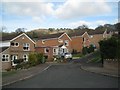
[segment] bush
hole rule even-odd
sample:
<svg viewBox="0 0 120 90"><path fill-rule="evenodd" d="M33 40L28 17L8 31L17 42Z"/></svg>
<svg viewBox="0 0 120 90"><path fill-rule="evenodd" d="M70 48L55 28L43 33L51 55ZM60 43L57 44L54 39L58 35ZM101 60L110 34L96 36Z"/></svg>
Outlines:
<svg viewBox="0 0 120 90"><path fill-rule="evenodd" d="M23 62L25 60L21 59L17 59L13 61L15 64L19 64Z"/></svg>
<svg viewBox="0 0 120 90"><path fill-rule="evenodd" d="M100 46L101 55L102 59L116 59L119 55L118 56L119 51L118 46L119 48L120 44L118 40L118 38L114 37L111 38L107 40L104 40L99 42Z"/></svg>
<svg viewBox="0 0 120 90"><path fill-rule="evenodd" d="M94 52L95 47L91 44L89 47L83 47L82 52L83 55L87 55L86 54Z"/></svg>
<svg viewBox="0 0 120 90"><path fill-rule="evenodd" d="M30 55L29 53L29 58L28 62L31 66L35 66L38 62L37 59L36 54L32 53Z"/></svg>
<svg viewBox="0 0 120 90"><path fill-rule="evenodd" d="M85 55L88 53L87 50L88 48L87 47L83 47L82 50L82 54Z"/></svg>
<svg viewBox="0 0 120 90"><path fill-rule="evenodd" d="M41 53L37 53L36 55L38 64L43 63L47 62L46 61L46 60L43 54Z"/></svg>
<svg viewBox="0 0 120 90"><path fill-rule="evenodd" d="M28 61L31 66L33 66L37 65L41 63L45 63L46 61L46 60L43 54L41 53L31 53L29 56L29 61Z"/></svg>
<svg viewBox="0 0 120 90"><path fill-rule="evenodd" d="M95 47L92 45L91 44L89 48L87 48L87 52L89 53L94 52Z"/></svg>

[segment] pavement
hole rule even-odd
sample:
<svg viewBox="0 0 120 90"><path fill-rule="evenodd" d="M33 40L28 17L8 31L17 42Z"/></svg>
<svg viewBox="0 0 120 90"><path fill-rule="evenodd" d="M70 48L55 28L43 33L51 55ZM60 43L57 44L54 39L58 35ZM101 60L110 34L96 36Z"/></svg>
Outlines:
<svg viewBox="0 0 120 90"><path fill-rule="evenodd" d="M119 76L120 73L119 74L117 67L116 69L112 69L103 67L102 63L87 63L88 61L89 60L93 58L94 58L94 54L92 53L90 54L89 54L82 58L74 60L73 62L75 63L79 63L81 67L82 70L88 71L94 73L105 75L113 77L120 77L120 74Z"/></svg>
<svg viewBox="0 0 120 90"><path fill-rule="evenodd" d="M81 65L81 69L94 73L100 74L113 77L120 77L118 74L118 70L117 69L115 70L116 69L111 69L97 66L90 66L86 65L88 66L84 65Z"/></svg>
<svg viewBox="0 0 120 90"><path fill-rule="evenodd" d="M8 85L16 82L21 80L25 80L26 79L34 76L49 68L50 65L46 63L47 64L41 64L34 67L28 68L30 69L25 69L16 71L16 73L12 75L8 76L10 75L4 76L2 78L2 86Z"/></svg>

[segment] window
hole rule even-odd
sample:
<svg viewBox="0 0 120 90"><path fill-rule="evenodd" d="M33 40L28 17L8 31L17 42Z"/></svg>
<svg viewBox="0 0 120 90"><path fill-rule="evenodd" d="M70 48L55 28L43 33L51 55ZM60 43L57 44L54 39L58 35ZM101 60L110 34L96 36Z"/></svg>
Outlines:
<svg viewBox="0 0 120 90"><path fill-rule="evenodd" d="M49 51L49 49L47 48L45 48L45 53L48 53Z"/></svg>
<svg viewBox="0 0 120 90"><path fill-rule="evenodd" d="M30 44L28 43L24 43L23 46L23 50L27 51L30 50Z"/></svg>
<svg viewBox="0 0 120 90"><path fill-rule="evenodd" d="M90 37L91 38L93 38L92 34Z"/></svg>
<svg viewBox="0 0 120 90"><path fill-rule="evenodd" d="M53 54L57 54L58 53L58 49L57 48L53 48Z"/></svg>
<svg viewBox="0 0 120 90"><path fill-rule="evenodd" d="M42 40L42 44L45 44L45 40Z"/></svg>
<svg viewBox="0 0 120 90"><path fill-rule="evenodd" d="M20 46L19 45L19 43L17 42L11 42L11 46L16 47Z"/></svg>
<svg viewBox="0 0 120 90"><path fill-rule="evenodd" d="M66 45L64 46L69 46L69 41L67 40L65 40L64 44Z"/></svg>
<svg viewBox="0 0 120 90"><path fill-rule="evenodd" d="M58 41L59 43L63 43L63 40L59 39Z"/></svg>
<svg viewBox="0 0 120 90"><path fill-rule="evenodd" d="M54 47L53 49L53 53L56 53L56 49Z"/></svg>
<svg viewBox="0 0 120 90"><path fill-rule="evenodd" d="M23 55L23 59L24 61L28 61L28 55L24 54L26 55Z"/></svg>
<svg viewBox="0 0 120 90"><path fill-rule="evenodd" d="M86 38L83 38L83 42L87 41L86 40Z"/></svg>
<svg viewBox="0 0 120 90"><path fill-rule="evenodd" d="M7 54L3 54L2 57L2 61L9 61L9 55Z"/></svg>

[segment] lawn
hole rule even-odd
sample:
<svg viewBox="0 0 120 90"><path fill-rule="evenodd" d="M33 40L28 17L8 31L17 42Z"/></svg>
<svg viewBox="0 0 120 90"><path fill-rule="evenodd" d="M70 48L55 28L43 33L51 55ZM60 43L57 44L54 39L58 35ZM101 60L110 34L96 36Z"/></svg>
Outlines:
<svg viewBox="0 0 120 90"><path fill-rule="evenodd" d="M17 73L17 71L8 71L6 72L2 72L2 77L4 77L12 75Z"/></svg>
<svg viewBox="0 0 120 90"><path fill-rule="evenodd" d="M77 54L73 54L73 59L78 59L84 55L80 53Z"/></svg>

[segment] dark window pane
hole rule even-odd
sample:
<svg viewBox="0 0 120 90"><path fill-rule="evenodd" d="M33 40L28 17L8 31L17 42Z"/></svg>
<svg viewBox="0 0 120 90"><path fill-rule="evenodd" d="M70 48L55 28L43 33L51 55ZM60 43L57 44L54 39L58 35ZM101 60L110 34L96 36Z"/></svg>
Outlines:
<svg viewBox="0 0 120 90"><path fill-rule="evenodd" d="M18 43L16 43L16 46L18 46Z"/></svg>
<svg viewBox="0 0 120 90"><path fill-rule="evenodd" d="M11 45L14 46L14 44L15 43L11 42Z"/></svg>

